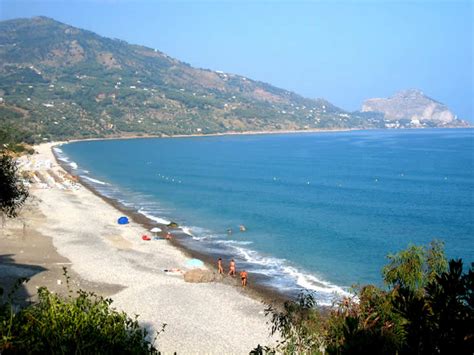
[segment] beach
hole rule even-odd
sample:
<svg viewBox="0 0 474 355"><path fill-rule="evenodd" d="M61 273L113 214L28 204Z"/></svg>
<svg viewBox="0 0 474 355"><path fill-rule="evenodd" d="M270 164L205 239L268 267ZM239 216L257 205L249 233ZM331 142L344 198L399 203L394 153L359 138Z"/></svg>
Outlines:
<svg viewBox="0 0 474 355"><path fill-rule="evenodd" d="M63 267L67 267L74 285L112 298L114 307L132 316L138 313L141 324L153 332L161 329L166 324L165 331L158 336L156 346L164 353L247 353L259 344L270 344L269 330L264 313L265 305L254 294L251 298L247 291L235 286L232 282L191 283L185 282L181 273L167 273L164 269L178 269L186 271L186 262L191 257L165 239L145 241L140 238L145 234L151 235L144 226L133 221L126 225L117 225L117 220L123 213L69 177L57 163L51 151L53 143L35 146L36 154L28 158L22 157L22 169L34 172L34 182L30 187L30 199L17 219L7 221L0 236L2 280L22 276L32 277L24 291L31 296L39 286L46 286L58 293L64 288Z"/></svg>

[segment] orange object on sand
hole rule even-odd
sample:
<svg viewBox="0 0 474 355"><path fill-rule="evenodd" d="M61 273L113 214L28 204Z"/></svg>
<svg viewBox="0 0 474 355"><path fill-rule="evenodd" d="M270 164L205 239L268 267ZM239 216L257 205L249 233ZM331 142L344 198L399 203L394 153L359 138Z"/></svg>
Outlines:
<svg viewBox="0 0 474 355"><path fill-rule="evenodd" d="M146 235L143 235L142 238L142 240L149 241L152 239Z"/></svg>

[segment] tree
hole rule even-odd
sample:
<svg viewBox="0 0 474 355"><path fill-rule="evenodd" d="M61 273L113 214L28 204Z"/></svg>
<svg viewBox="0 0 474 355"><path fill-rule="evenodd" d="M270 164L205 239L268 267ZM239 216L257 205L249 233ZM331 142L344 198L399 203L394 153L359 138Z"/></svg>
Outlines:
<svg viewBox="0 0 474 355"><path fill-rule="evenodd" d="M472 354L474 347L474 263L467 272L463 272L463 260L452 260L448 263L445 257L443 243L439 241L432 241L429 246L412 246L394 255L389 255L389 263L383 269L384 281L388 287L384 289L371 285L356 288L356 297L340 299L326 317L313 308L315 302L290 302L284 303L283 312L279 312L273 307L268 308L273 317L272 335L278 330L283 341L274 349L260 346L255 349L253 354L273 354L277 352L297 354L315 354L322 353L342 355L347 354L421 354ZM310 314L309 323L304 314Z"/></svg>
<svg viewBox="0 0 474 355"><path fill-rule="evenodd" d="M443 272L447 269L447 261L444 252L444 245L441 241L433 240L428 248L421 246L412 245L396 254L392 254L388 255L389 263L384 267L382 271L385 283L391 287L398 287L407 288L412 291L417 292L422 292L424 287L430 282L434 280L436 276Z"/></svg>
<svg viewBox="0 0 474 355"><path fill-rule="evenodd" d="M319 313L315 307L316 301L313 294L308 291L301 292L296 301L286 301L282 306L282 311L272 305L268 305L265 314L272 316L271 323L271 334L279 334L280 340L275 348L263 347L259 345L250 353L255 355L264 354L274 354L278 353L289 354L320 354L323 347L323 338L320 325L322 325Z"/></svg>
<svg viewBox="0 0 474 355"><path fill-rule="evenodd" d="M2 216L6 216L9 218L13 218L17 216L19 210L23 205L29 195L26 186L21 181L18 172L18 168L14 159L9 154L5 153L0 153L0 212Z"/></svg>
<svg viewBox="0 0 474 355"><path fill-rule="evenodd" d="M448 270L439 275L426 286L426 302L432 310L432 317L430 317L431 326L435 340L435 346L433 350L442 353L472 354L474 347L474 306L472 302L474 279L474 266L472 263L468 272L463 274L463 263L460 258L459 260L450 260Z"/></svg>

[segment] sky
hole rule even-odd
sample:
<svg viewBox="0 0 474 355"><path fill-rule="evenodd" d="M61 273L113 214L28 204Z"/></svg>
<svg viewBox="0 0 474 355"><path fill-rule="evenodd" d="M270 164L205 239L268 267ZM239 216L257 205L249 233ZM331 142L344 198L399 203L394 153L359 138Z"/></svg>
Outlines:
<svg viewBox="0 0 474 355"><path fill-rule="evenodd" d="M131 43L149 46L197 67L239 74L283 88L311 98L321 97L346 110L358 110L365 98L388 97L401 89L420 88L425 94L445 104L460 117L474 122L474 28L474 1L439 0L399 1L344 1L224 0L220 1L152 0L0 0L0 20L41 15L78 27L90 30L106 37L119 38Z"/></svg>

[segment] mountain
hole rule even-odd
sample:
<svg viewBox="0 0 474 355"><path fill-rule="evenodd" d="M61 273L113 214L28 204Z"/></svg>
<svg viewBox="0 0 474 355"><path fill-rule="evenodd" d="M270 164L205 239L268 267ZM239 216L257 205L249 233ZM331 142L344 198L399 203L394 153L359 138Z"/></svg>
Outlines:
<svg viewBox="0 0 474 355"><path fill-rule="evenodd" d="M67 25L45 17L0 21L0 143L10 140L24 140L34 142L62 139L137 135L205 134L231 131L354 128L382 128L385 124L383 114L370 112L346 112L323 99L309 99L283 89L239 75L204 69L194 68L155 49L129 44L121 40L102 37L94 33Z"/></svg>
<svg viewBox="0 0 474 355"><path fill-rule="evenodd" d="M392 121L386 124L390 127L408 121L414 126L439 126L468 125L464 121L458 120L455 114L450 111L448 107L425 95L422 91L415 89L409 89L397 93L389 98L375 98L366 100L363 104L362 109L363 112L379 112L383 114L386 121Z"/></svg>

